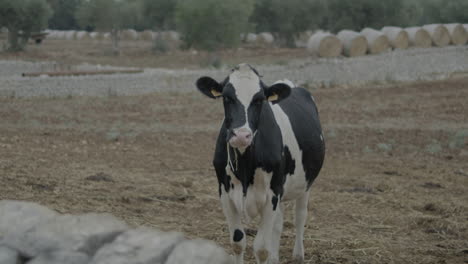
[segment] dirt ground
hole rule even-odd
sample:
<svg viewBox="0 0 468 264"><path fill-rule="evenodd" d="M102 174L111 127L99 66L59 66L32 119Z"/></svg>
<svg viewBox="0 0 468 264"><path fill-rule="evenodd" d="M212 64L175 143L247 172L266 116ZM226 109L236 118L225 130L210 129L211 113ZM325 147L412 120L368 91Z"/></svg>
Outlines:
<svg viewBox="0 0 468 264"><path fill-rule="evenodd" d="M373 87L336 88L313 90L320 112L327 145L326 161L323 170L312 187L307 226L305 234L306 263L468 263L468 78L454 80ZM210 100L195 91L191 93L162 92L143 96L97 98L74 97L70 98L0 99L0 199L18 199L38 202L63 213L108 212L120 217L133 226L143 225L161 229L182 231L190 237L199 237L215 241L230 251L228 233L218 198L216 177L210 163L222 114L221 103ZM290 263L294 239L292 206L288 204L280 253L282 263ZM254 263L251 250L252 237L248 237L247 263Z"/></svg>

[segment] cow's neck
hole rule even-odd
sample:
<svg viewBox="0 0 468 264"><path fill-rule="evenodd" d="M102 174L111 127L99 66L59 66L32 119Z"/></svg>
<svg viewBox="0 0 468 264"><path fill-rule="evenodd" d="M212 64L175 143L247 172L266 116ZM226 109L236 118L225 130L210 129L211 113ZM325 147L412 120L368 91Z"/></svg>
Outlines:
<svg viewBox="0 0 468 264"><path fill-rule="evenodd" d="M232 148L229 144L227 144L228 158L228 164L231 170L242 183L245 190L253 181L254 173L257 168L261 168L267 172L271 172L279 166L281 161L283 145L281 132L279 127L275 120L271 107L269 103L265 103L262 109L259 123L252 145L242 150Z"/></svg>

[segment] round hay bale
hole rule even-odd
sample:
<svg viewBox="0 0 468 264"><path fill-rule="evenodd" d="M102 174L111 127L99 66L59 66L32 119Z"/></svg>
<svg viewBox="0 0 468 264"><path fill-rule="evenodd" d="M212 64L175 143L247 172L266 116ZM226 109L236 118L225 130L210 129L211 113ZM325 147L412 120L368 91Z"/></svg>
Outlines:
<svg viewBox="0 0 468 264"><path fill-rule="evenodd" d="M102 39L107 40L111 38L111 36L110 32L105 32L103 33L102 34Z"/></svg>
<svg viewBox="0 0 468 264"><path fill-rule="evenodd" d="M432 46L432 42L431 38L429 34L426 30L421 27L408 27L410 28L405 28L405 31L408 33L409 41L410 46L414 46L418 47L427 48Z"/></svg>
<svg viewBox="0 0 468 264"><path fill-rule="evenodd" d="M383 27L381 31L385 35L386 35L389 40L391 46L396 49L404 49L408 48L409 44L409 37L407 32L401 28L397 27Z"/></svg>
<svg viewBox="0 0 468 264"><path fill-rule="evenodd" d="M257 34L252 33L248 33L245 38L246 43L255 43L257 40Z"/></svg>
<svg viewBox="0 0 468 264"><path fill-rule="evenodd" d="M374 29L368 28L364 28L361 32L365 37L368 43L368 52L371 54L376 54L381 53L388 50L390 47L389 41L387 37L381 32Z"/></svg>
<svg viewBox="0 0 468 264"><path fill-rule="evenodd" d="M321 57L336 57L340 55L343 47L341 41L335 36L329 33L323 32L317 32L309 38L307 45L307 49L310 53L315 54Z"/></svg>
<svg viewBox="0 0 468 264"><path fill-rule="evenodd" d="M90 38L94 40L100 39L99 38L99 33L97 32L90 32L89 35Z"/></svg>
<svg viewBox="0 0 468 264"><path fill-rule="evenodd" d="M155 39L155 37L156 33L150 30L146 30L140 33L140 39L146 41L151 41Z"/></svg>
<svg viewBox="0 0 468 264"><path fill-rule="evenodd" d="M446 27L440 24L429 24L431 25L426 25L422 27L428 32L431 37L432 41L435 45L439 47L443 47L449 45L450 43L450 36L449 32Z"/></svg>
<svg viewBox="0 0 468 264"><path fill-rule="evenodd" d="M57 37L57 31L55 30L50 30L48 29L44 32L48 33L47 36L48 39L56 39Z"/></svg>
<svg viewBox="0 0 468 264"><path fill-rule="evenodd" d="M137 40L138 38L138 32L132 29L126 29L128 30L123 30L121 34L121 39L124 40Z"/></svg>
<svg viewBox="0 0 468 264"><path fill-rule="evenodd" d="M357 32L349 30L342 30L337 34L338 40L339 38L343 45L343 53L345 56L352 57L365 55L367 51L367 41L365 37L361 34Z"/></svg>
<svg viewBox="0 0 468 264"><path fill-rule="evenodd" d="M259 33L257 37L257 41L261 44L272 45L274 41L274 38L272 34L268 32L261 32L263 33Z"/></svg>
<svg viewBox="0 0 468 264"><path fill-rule="evenodd" d="M76 31L70 30L72 31L65 31L64 35L64 39L69 40L73 40L75 37Z"/></svg>
<svg viewBox="0 0 468 264"><path fill-rule="evenodd" d="M313 32L309 30L307 31L301 32L295 39L295 43L296 47L306 48L307 47L307 43L310 38L313 34Z"/></svg>
<svg viewBox="0 0 468 264"><path fill-rule="evenodd" d="M464 26L461 24L455 23L451 23L453 24L445 24L445 26L449 32L451 43L455 45L464 45L468 40L468 33Z"/></svg>
<svg viewBox="0 0 468 264"><path fill-rule="evenodd" d="M166 43L167 43L170 49L174 49L179 48L181 44L181 40L180 35L178 32L174 31L165 31L160 33L161 35L161 39Z"/></svg>
<svg viewBox="0 0 468 264"><path fill-rule="evenodd" d="M65 37L65 31L61 31L59 30L55 32L54 37L56 39L64 39Z"/></svg>
<svg viewBox="0 0 468 264"><path fill-rule="evenodd" d="M84 31L78 31L77 33L76 31L75 38L77 40L87 40L91 39L88 32Z"/></svg>

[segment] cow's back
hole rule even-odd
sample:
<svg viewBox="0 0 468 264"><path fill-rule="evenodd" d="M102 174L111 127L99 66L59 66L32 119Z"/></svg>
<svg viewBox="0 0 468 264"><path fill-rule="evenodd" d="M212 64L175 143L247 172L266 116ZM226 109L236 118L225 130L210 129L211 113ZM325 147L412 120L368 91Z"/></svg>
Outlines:
<svg viewBox="0 0 468 264"><path fill-rule="evenodd" d="M292 165L286 160L286 165L292 167L285 170L290 174L286 176L285 191L285 196L295 197L296 195L292 194L288 194L288 189L296 192L301 190L300 186L304 185L306 190L308 189L317 176L323 164L325 147L317 108L311 94L306 90L302 88L292 88L290 96L280 102L278 105L272 106L274 113L283 135L283 140L285 147L285 156L287 160L289 154L294 161ZM288 122L284 122L286 118Z"/></svg>

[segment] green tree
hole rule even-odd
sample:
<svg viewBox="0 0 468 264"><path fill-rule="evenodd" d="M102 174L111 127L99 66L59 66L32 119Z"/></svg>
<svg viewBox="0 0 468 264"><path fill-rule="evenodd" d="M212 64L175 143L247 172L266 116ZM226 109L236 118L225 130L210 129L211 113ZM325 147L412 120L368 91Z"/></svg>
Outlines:
<svg viewBox="0 0 468 264"><path fill-rule="evenodd" d="M176 28L180 32L187 47L193 47L207 50L211 50L228 47L236 47L240 42L240 38L241 34L247 32L249 25L248 19L253 11L254 4L252 0L181 0L177 3L175 16Z"/></svg>
<svg viewBox="0 0 468 264"><path fill-rule="evenodd" d="M142 16L143 14L145 24L149 27L158 31L173 29L174 27L174 16L176 4L176 0L142 0Z"/></svg>
<svg viewBox="0 0 468 264"><path fill-rule="evenodd" d="M8 37L9 46L8 49L14 51L22 50L30 37L31 32L39 31L45 28L48 20L52 13L51 9L45 0L0 0L0 27L5 27L9 30Z"/></svg>
<svg viewBox="0 0 468 264"><path fill-rule="evenodd" d="M48 0L48 2L54 12L52 17L49 20L49 29L67 30L71 30L80 28L76 20L75 15L77 9L80 5L83 0Z"/></svg>
<svg viewBox="0 0 468 264"><path fill-rule="evenodd" d="M113 53L117 55L120 54L120 34L122 29L133 27L139 22L138 1L108 0L90 0L82 3L82 5L77 9L76 16L79 24L83 27L92 27L102 31L110 31L111 35L113 49Z"/></svg>
<svg viewBox="0 0 468 264"><path fill-rule="evenodd" d="M324 10L324 5L322 0L290 0L286 1L282 0L256 0L254 13L251 18L251 21L256 27L257 32L267 31L275 34L282 44L290 47L295 45L294 42L295 36L306 30L316 28L318 27L321 21Z"/></svg>

